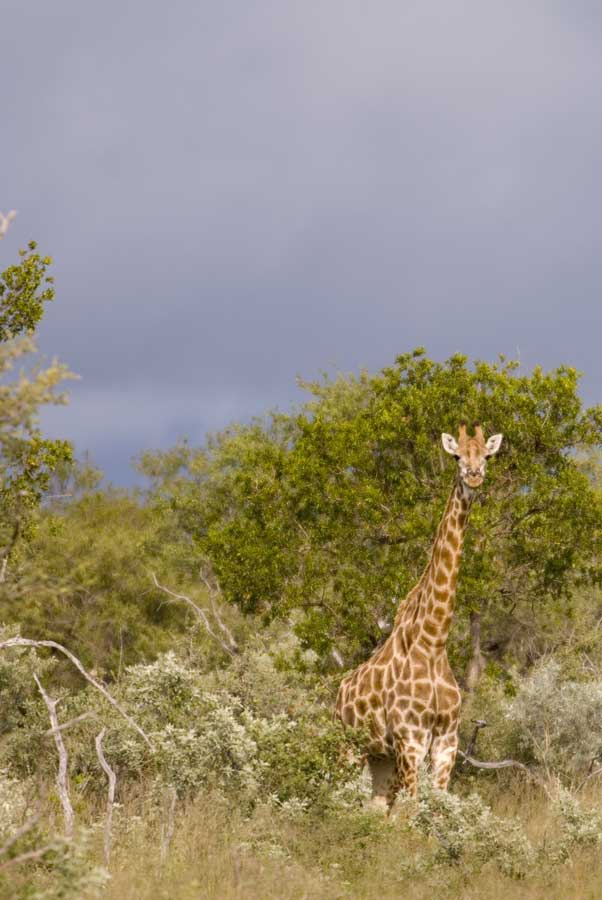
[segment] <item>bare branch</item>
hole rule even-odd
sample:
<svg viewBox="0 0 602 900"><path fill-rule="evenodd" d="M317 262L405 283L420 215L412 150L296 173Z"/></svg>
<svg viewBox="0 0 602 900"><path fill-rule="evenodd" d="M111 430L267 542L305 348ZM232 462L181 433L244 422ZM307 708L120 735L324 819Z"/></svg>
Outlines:
<svg viewBox="0 0 602 900"><path fill-rule="evenodd" d="M532 777L532 774L527 767L521 762L510 759L492 762L488 761L482 761L475 759L462 751L458 750L458 755L467 763L477 768L493 770L511 767L517 767L524 771Z"/></svg>
<svg viewBox="0 0 602 900"><path fill-rule="evenodd" d="M3 556L2 563L0 567L0 583L4 583L6 579L7 566L11 555L20 536L21 528L21 522L20 518L17 518L13 527L11 538L7 546L3 548L0 552Z"/></svg>
<svg viewBox="0 0 602 900"><path fill-rule="evenodd" d="M9 228L11 223L17 215L16 210L11 210L6 214L0 213L0 240L4 238Z"/></svg>
<svg viewBox="0 0 602 900"><path fill-rule="evenodd" d="M206 630L209 634L220 646L223 650L231 656L235 656L239 649L230 634L230 642L227 642L216 633L211 624L206 610L197 605L189 596L177 593L159 583L155 573L151 571L151 576L156 587L174 600L182 601L190 607L195 613L197 617L203 624ZM216 619L218 624L225 633L229 634L229 632L222 623L220 618L216 614Z"/></svg>
<svg viewBox="0 0 602 900"><path fill-rule="evenodd" d="M598 766L598 768L588 772L584 779L579 783L575 789L576 791L580 791L586 785L590 778L594 778L598 775L602 774L602 766Z"/></svg>
<svg viewBox="0 0 602 900"><path fill-rule="evenodd" d="M226 636L228 642L233 653L237 653L239 649L236 641L234 638L232 633L223 621L212 591L209 595L213 615L219 627Z"/></svg>
<svg viewBox="0 0 602 900"><path fill-rule="evenodd" d="M104 685L87 672L83 665L77 657L62 645L52 640L35 640L16 636L0 643L0 650L18 646L29 647L44 647L56 649L68 658L89 683L95 687L121 715L135 731L139 733L149 747L154 750L152 742L142 729L113 697Z"/></svg>
<svg viewBox="0 0 602 900"><path fill-rule="evenodd" d="M64 732L80 722L92 718L97 718L94 712L85 712L60 725L56 728L51 728L44 732L44 736L53 736L58 732Z"/></svg>
<svg viewBox="0 0 602 900"><path fill-rule="evenodd" d="M104 755L102 745L102 741L106 732L106 728L103 728L100 733L96 736L95 743L97 755L101 766L108 778L108 790L106 816L104 834L104 856L105 864L108 868L110 861L112 838L112 821L116 782L116 775L109 765Z"/></svg>
<svg viewBox="0 0 602 900"><path fill-rule="evenodd" d="M487 721L479 719L477 720L473 720L474 728L470 739L467 748L464 761L466 763L467 759L471 758L475 750L479 732L481 729L487 727Z"/></svg>
<svg viewBox="0 0 602 900"><path fill-rule="evenodd" d="M5 855L16 842L35 827L40 818L40 812L38 811L23 824L9 839L0 849L0 856Z"/></svg>
<svg viewBox="0 0 602 900"><path fill-rule="evenodd" d="M170 790L170 803L167 812L167 822L162 824L161 831L161 839L160 862L161 866L165 863L173 836L175 823L175 809L177 798L176 788L172 786Z"/></svg>
<svg viewBox="0 0 602 900"><path fill-rule="evenodd" d="M57 849L61 846L57 841L48 844L38 849L24 853L7 861L0 866L0 871L1 871L13 865L19 864L26 861L34 859L38 859L50 852Z"/></svg>
<svg viewBox="0 0 602 900"><path fill-rule="evenodd" d="M59 796L63 810L65 834L66 839L71 839L73 835L74 823L74 813L69 794L68 779L68 754L61 733L56 710L59 700L50 698L44 689L37 675L33 674L34 679L48 709L50 719L55 742L59 758L59 765L56 780Z"/></svg>

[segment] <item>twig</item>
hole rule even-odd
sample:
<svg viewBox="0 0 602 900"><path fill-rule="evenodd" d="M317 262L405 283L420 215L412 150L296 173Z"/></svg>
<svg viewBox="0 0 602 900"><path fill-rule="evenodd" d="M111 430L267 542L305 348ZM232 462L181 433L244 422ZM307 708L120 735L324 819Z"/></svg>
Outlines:
<svg viewBox="0 0 602 900"><path fill-rule="evenodd" d="M475 750L479 732L482 728L487 727L487 722L484 720L478 719L480 720L473 720L474 728L466 750L466 756L471 757Z"/></svg>
<svg viewBox="0 0 602 900"><path fill-rule="evenodd" d="M237 653L239 649L236 641L234 638L232 633L223 621L215 600L213 593L210 590L209 597L213 614L218 626L226 636L230 647L233 654Z"/></svg>
<svg viewBox="0 0 602 900"><path fill-rule="evenodd" d="M37 675L33 675L36 683L48 710L55 742L59 758L59 765L57 773L56 782L60 800L63 809L65 836L68 840L72 839L74 826L74 813L69 794L68 781L68 754L62 736L55 707L59 704L59 699L52 699L45 691Z"/></svg>
<svg viewBox="0 0 602 900"><path fill-rule="evenodd" d="M142 728L138 725L112 696L103 684L93 677L84 667L78 658L61 644L51 640L34 640L16 636L0 643L0 650L18 646L31 647L45 647L55 649L65 655L75 666L88 682L94 686L122 716L134 730L138 732L150 748L154 750L153 744Z"/></svg>
<svg viewBox="0 0 602 900"><path fill-rule="evenodd" d="M529 776L533 777L533 775L525 765L518 761L507 759L499 761L483 761L475 759L464 752L458 749L458 755L467 763L477 768L492 770L513 767L517 767L529 774Z"/></svg>
<svg viewBox="0 0 602 900"><path fill-rule="evenodd" d="M181 601L190 606L201 621L209 634L220 646L223 650L231 656L235 656L238 651L238 648L231 635L228 642L222 639L215 631L212 627L206 611L195 603L189 596L183 594L179 594L160 584L154 572L151 572L151 576L156 587L173 599ZM221 629L229 634L220 618L216 614L216 619Z"/></svg>
<svg viewBox="0 0 602 900"><path fill-rule="evenodd" d="M586 777L580 783L576 788L576 792L580 791L590 779L602 773L602 766L596 769L589 771Z"/></svg>
<svg viewBox="0 0 602 900"><path fill-rule="evenodd" d="M64 723L59 725L56 729L53 727L44 732L44 736L53 736L58 732L63 732L67 730L82 721L92 718L96 718L96 715L92 712L85 712Z"/></svg>
<svg viewBox="0 0 602 900"><path fill-rule="evenodd" d="M47 853L57 849L61 846L57 841L48 844L36 850L29 851L11 859L0 865L0 871L1 871L13 865L19 864L28 860L37 859L42 857Z"/></svg>
<svg viewBox="0 0 602 900"><path fill-rule="evenodd" d="M164 865L173 836L175 823L175 809L177 798L177 792L173 785L170 790L171 798L168 810L167 824L163 823L161 829L160 865Z"/></svg>
<svg viewBox="0 0 602 900"><path fill-rule="evenodd" d="M37 812L24 823L8 840L0 849L0 856L5 855L16 842L35 827L40 818L40 812Z"/></svg>
<svg viewBox="0 0 602 900"><path fill-rule="evenodd" d="M108 778L108 790L106 816L104 834L104 856L105 864L108 868L110 861L112 838L112 821L116 782L116 775L109 765L104 755L102 745L102 741L107 729L103 727L100 733L96 736L95 743L97 755L101 766Z"/></svg>
<svg viewBox="0 0 602 900"><path fill-rule="evenodd" d="M15 210L11 210L6 214L0 213L0 240L5 236L11 223L17 214Z"/></svg>

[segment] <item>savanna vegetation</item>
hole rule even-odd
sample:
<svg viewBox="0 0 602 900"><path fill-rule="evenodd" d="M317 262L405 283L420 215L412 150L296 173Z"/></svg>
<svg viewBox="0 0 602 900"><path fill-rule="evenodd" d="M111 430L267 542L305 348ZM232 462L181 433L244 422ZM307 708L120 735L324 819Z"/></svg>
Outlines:
<svg viewBox="0 0 602 900"><path fill-rule="evenodd" d="M602 407L585 408L579 396L579 374L571 368L524 371L515 360L472 361L460 355L436 363L421 349L403 354L381 371L306 383L308 401L298 409L227 429L197 448L183 442L165 452L143 451L135 463L147 487L127 490L110 487L90 462L76 462L67 442L45 440L35 418L42 404L65 401L60 385L72 375L62 364L35 364L35 328L54 295L48 260L31 244L0 280L0 898L256 898L599 897L602 893L602 637L602 484L601 475ZM342 733L331 713L341 673L364 659L389 632L397 604L421 573L453 478L453 467L440 448L440 432L453 432L461 419L480 421L487 432L504 432L505 440L472 511L449 650L452 665L465 690L461 747L479 762L512 761L504 768L481 768L459 758L449 794L434 792L424 777L417 801L401 798L387 819L365 807L368 786L359 764L362 736Z"/></svg>

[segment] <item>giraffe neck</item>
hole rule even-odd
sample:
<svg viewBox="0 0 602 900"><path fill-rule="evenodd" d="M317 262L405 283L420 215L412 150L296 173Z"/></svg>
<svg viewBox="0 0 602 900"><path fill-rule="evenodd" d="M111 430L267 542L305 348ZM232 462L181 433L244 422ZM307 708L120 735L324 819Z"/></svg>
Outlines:
<svg viewBox="0 0 602 900"><path fill-rule="evenodd" d="M446 643L453 615L458 575L467 523L473 496L473 492L460 480L457 476L434 542L430 560L422 579L423 589L421 593L419 620L422 628L418 639L435 646L442 646Z"/></svg>
<svg viewBox="0 0 602 900"><path fill-rule="evenodd" d="M443 647L446 643L453 615L456 588L465 532L473 494L457 476L452 489L434 541L429 562L420 580L408 597L412 603L402 602L397 615L394 629L407 630L411 619L410 643L419 642L431 648Z"/></svg>

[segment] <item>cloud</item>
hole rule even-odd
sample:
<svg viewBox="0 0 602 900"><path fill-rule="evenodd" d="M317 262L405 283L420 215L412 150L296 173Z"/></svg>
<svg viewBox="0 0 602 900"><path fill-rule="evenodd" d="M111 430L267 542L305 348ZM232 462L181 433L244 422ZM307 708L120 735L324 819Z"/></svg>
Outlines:
<svg viewBox="0 0 602 900"><path fill-rule="evenodd" d="M84 447L102 452L108 469L123 475L130 452L189 433L296 399L295 374L311 375L333 363L344 369L387 365L397 353L423 343L440 358L458 350L487 358L519 348L525 364L571 362L587 370L586 397L593 400L602 385L598 348L602 218L599 172L602 138L602 14L593 3L456 3L331 0L323 3L284 4L271 0L228 0L214 5L182 0L154 9L138 0L100 6L57 0L52 5L9 2L3 13L2 60L13 86L3 99L3 129L10 137L0 173L0 207L16 206L21 214L2 246L1 263L32 234L56 257L57 300L42 329L43 344L84 376L71 408L60 413L60 425Z"/></svg>

